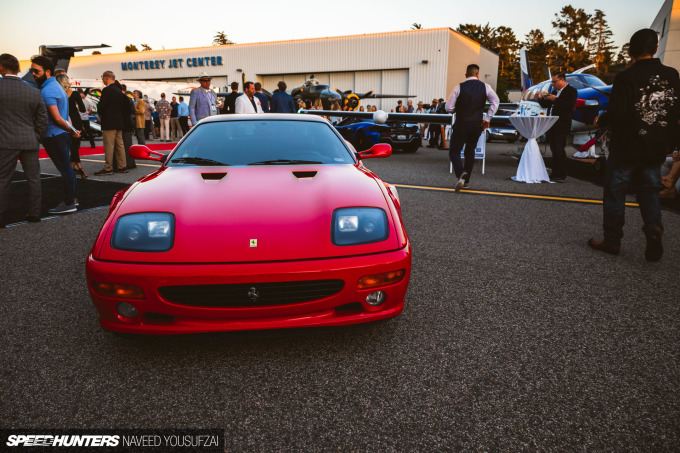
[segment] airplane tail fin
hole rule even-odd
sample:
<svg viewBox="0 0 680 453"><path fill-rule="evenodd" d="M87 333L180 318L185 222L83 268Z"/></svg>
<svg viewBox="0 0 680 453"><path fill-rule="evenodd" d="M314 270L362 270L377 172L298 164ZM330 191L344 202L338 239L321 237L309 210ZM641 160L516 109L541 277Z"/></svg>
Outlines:
<svg viewBox="0 0 680 453"><path fill-rule="evenodd" d="M529 63L528 50L525 46L520 49L520 62L521 78L522 92L526 91L527 89L533 85L531 77L531 71Z"/></svg>

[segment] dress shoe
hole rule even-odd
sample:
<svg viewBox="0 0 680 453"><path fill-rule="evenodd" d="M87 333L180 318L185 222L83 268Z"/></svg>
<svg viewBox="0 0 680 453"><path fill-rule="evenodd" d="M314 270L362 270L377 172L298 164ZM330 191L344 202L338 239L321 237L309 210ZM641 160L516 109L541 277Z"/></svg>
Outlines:
<svg viewBox="0 0 680 453"><path fill-rule="evenodd" d="M591 237L588 242L589 246L594 249L600 251L613 255L619 255L620 251L620 246L616 246L608 244L603 241L598 241Z"/></svg>
<svg viewBox="0 0 680 453"><path fill-rule="evenodd" d="M97 176L102 176L113 175L113 171L108 171L103 169L101 170L93 173Z"/></svg>
<svg viewBox="0 0 680 453"><path fill-rule="evenodd" d="M40 216L34 216L28 215L25 217L26 221L27 221L31 223L36 223L41 221L41 220Z"/></svg>
<svg viewBox="0 0 680 453"><path fill-rule="evenodd" d="M662 232L660 228L656 227L652 227L645 232L646 236L646 245L645 256L646 260L652 262L659 261L661 258L663 253L662 240Z"/></svg>
<svg viewBox="0 0 680 453"><path fill-rule="evenodd" d="M457 192L464 188L465 184L469 180L469 176L467 172L464 172L459 179L455 187L455 191Z"/></svg>

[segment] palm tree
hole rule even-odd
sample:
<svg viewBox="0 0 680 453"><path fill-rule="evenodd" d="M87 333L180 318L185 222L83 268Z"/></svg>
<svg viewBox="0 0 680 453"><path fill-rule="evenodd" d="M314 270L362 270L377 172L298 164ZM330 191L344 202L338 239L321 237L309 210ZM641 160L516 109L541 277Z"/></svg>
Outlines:
<svg viewBox="0 0 680 453"><path fill-rule="evenodd" d="M141 44L142 48L142 51L150 51L153 49L147 44Z"/></svg>
<svg viewBox="0 0 680 453"><path fill-rule="evenodd" d="M418 30L422 29L422 24L416 23L415 22L411 24L411 29Z"/></svg>

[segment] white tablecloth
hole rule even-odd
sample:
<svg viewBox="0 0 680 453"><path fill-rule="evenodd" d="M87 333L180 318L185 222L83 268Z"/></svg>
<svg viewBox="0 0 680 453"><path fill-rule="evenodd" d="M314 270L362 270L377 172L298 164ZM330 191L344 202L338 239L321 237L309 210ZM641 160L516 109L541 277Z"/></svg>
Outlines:
<svg viewBox="0 0 680 453"><path fill-rule="evenodd" d="M528 139L521 157L516 176L511 179L519 182L534 183L539 183L543 181L550 182L536 139L547 131L558 120L558 116L510 116L509 120L521 134Z"/></svg>

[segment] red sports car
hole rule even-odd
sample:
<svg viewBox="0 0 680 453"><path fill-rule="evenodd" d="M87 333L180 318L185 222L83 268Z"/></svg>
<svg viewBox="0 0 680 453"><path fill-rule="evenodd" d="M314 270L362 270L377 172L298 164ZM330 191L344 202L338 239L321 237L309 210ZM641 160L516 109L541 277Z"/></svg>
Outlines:
<svg viewBox="0 0 680 453"><path fill-rule="evenodd" d="M139 145L129 150L135 158L160 161L163 166L114 196L108 216L89 255L86 268L90 294L104 330L127 333L164 334L348 325L386 319L401 314L411 271L411 248L402 220L397 191L361 164L361 159L390 156L390 145L380 144L358 154L326 120L308 115L266 115L219 115L199 122L167 157Z"/></svg>

